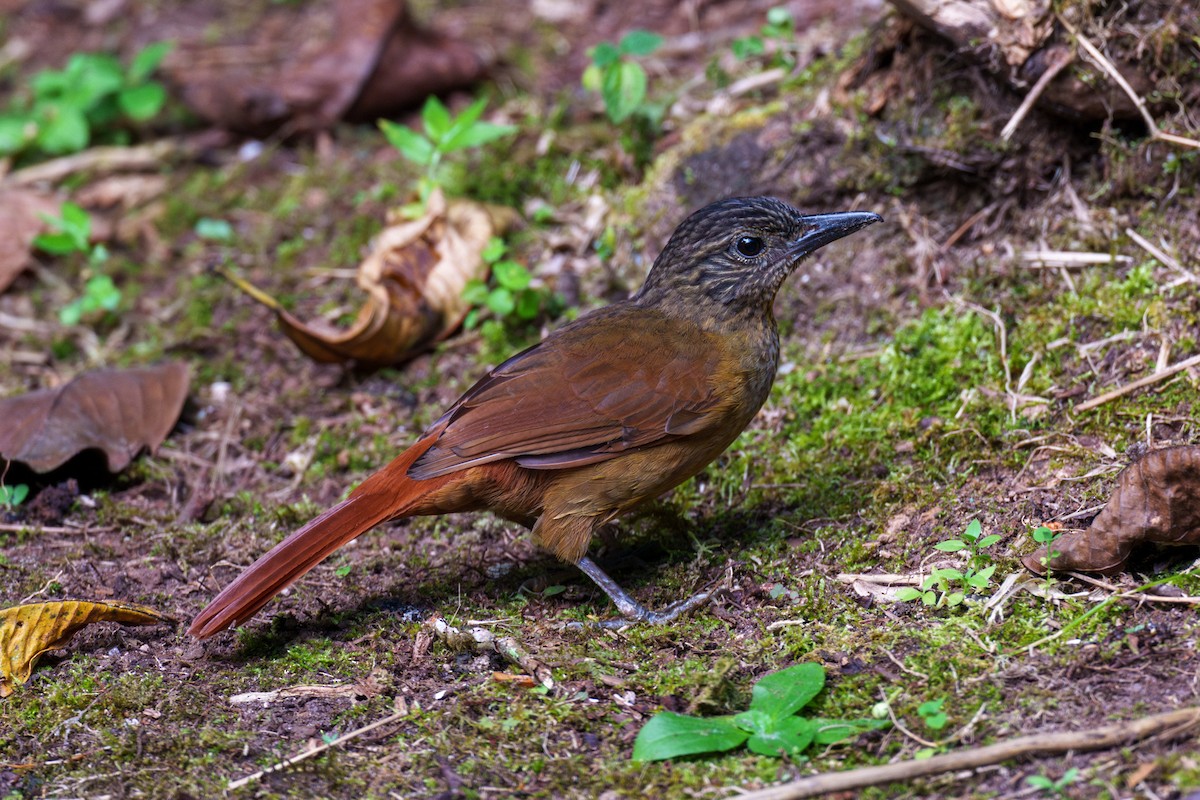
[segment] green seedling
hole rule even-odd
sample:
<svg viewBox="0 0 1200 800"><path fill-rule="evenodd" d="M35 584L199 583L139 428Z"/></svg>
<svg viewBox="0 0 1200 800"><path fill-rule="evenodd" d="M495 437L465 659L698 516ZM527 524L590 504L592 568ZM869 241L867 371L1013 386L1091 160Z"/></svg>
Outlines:
<svg viewBox="0 0 1200 800"><path fill-rule="evenodd" d="M813 745L829 745L890 724L879 719L835 720L797 716L798 712L810 703L825 686L825 670L820 664L804 663L767 675L754 686L749 710L735 715L703 718L669 712L661 712L649 720L639 733L634 745L632 759L639 761L661 760L702 753L726 751L744 744L755 754L774 757L784 754L796 756Z"/></svg>
<svg viewBox="0 0 1200 800"><path fill-rule="evenodd" d="M89 270L93 273L85 282L83 293L79 298L60 309L59 316L61 324L70 326L78 324L84 319L98 314L116 311L122 298L121 292L110 276L95 273L108 259L108 251L102 244L90 244L91 220L86 211L68 200L60 209L60 216L43 215L43 219L53 230L35 237L33 246L47 253L57 256L66 256L77 253L86 256Z"/></svg>
<svg viewBox="0 0 1200 800"><path fill-rule="evenodd" d="M666 108L651 105L646 102L648 81L646 71L634 58L652 54L663 42L662 36L643 30L633 30L624 35L618 43L602 42L588 52L593 62L584 71L580 82L586 90L600 92L608 116L612 122L619 124L637 114L651 119L656 128Z"/></svg>
<svg viewBox="0 0 1200 800"><path fill-rule="evenodd" d="M733 55L741 61L762 56L767 52L767 43L773 43L774 52L769 65L775 67L793 67L796 59L789 51L789 46L795 35L795 23L791 13L786 7L774 7L767 12L767 22L761 28L759 33L735 39L731 44Z"/></svg>
<svg viewBox="0 0 1200 800"><path fill-rule="evenodd" d="M917 712L928 729L934 731L939 731L943 729L948 721L948 717L946 713L943 709L945 702L945 698L927 701L918 706Z"/></svg>
<svg viewBox="0 0 1200 800"><path fill-rule="evenodd" d="M965 550L970 552L968 563L962 570L950 567L935 568L919 588L905 587L898 590L896 596L899 601L905 602L919 600L926 606L953 607L961 604L971 595L986 592L996 568L985 550L999 541L1001 537L995 534L982 536L980 521L974 519L964 531L962 539L945 540L934 545L934 549L944 552L957 552Z"/></svg>
<svg viewBox="0 0 1200 800"><path fill-rule="evenodd" d="M1042 793L1057 797L1064 796L1067 787L1079 779L1079 768L1070 768L1064 772L1060 779L1054 780L1042 774L1028 776L1025 781L1028 785L1041 791Z"/></svg>
<svg viewBox="0 0 1200 800"><path fill-rule="evenodd" d="M1052 543L1062 535L1061 531L1056 531L1046 526L1040 526L1031 532L1031 536L1037 544L1047 548L1047 555L1042 559L1044 567L1049 560L1054 558L1060 554L1059 551L1055 550L1051 547Z"/></svg>
<svg viewBox="0 0 1200 800"><path fill-rule="evenodd" d="M22 503L27 498L29 491L29 487L24 484L17 484L12 486L0 484L0 507L11 510Z"/></svg>
<svg viewBox="0 0 1200 800"><path fill-rule="evenodd" d="M498 319L513 318L519 321L528 321L537 317L550 298L548 290L531 287L532 276L523 265L507 257L507 245L499 237L492 237L481 253L483 260L491 266L492 286L480 279L469 280L464 289L463 298L474 307L464 320L464 328L472 329L478 325L481 309L487 309Z"/></svg>
<svg viewBox="0 0 1200 800"><path fill-rule="evenodd" d="M432 190L442 184L441 169L445 156L458 151L479 147L516 132L516 126L490 123L481 119L488 100L482 97L453 118L445 105L434 96L429 96L422 110L423 133L388 120L379 120L378 125L388 141L404 158L423 168L425 172L418 182L419 205L409 210L419 216Z"/></svg>
<svg viewBox="0 0 1200 800"><path fill-rule="evenodd" d="M51 156L80 151L85 148L100 134L109 134L125 123L146 121L157 115L165 103L166 91L162 84L149 79L170 49L170 43L155 43L141 50L125 69L111 54L77 53L71 56L64 70L45 70L34 75L27 90L20 93L0 114L0 156Z"/></svg>

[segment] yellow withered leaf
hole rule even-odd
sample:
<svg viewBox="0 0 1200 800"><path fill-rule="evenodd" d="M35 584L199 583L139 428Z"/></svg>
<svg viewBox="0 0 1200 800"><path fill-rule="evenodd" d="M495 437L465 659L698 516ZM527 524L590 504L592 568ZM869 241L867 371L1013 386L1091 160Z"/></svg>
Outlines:
<svg viewBox="0 0 1200 800"><path fill-rule="evenodd" d="M285 334L307 355L321 363L354 363L369 367L392 365L406 361L431 344L448 336L459 326L469 309L462 297L467 281L486 278L489 268L481 254L490 238L504 231L515 218L511 210L491 208L466 200L446 201L439 191L429 197L426 214L419 219L398 221L385 228L376 239L373 250L358 268L356 282L368 296L353 325L341 331L317 322L307 324L288 312L272 297L237 276L222 271L225 278L276 313Z"/></svg>
<svg viewBox="0 0 1200 800"><path fill-rule="evenodd" d="M151 625L175 621L150 608L140 605L116 602L56 601L22 605L0 610L0 698L9 696L16 686L28 681L37 657L48 651L63 648L80 628L96 622L115 622L127 625Z"/></svg>

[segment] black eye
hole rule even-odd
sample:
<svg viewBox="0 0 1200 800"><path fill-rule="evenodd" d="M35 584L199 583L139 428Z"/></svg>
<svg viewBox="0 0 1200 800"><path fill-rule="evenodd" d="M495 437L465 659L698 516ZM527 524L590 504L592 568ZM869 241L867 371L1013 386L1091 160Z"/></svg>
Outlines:
<svg viewBox="0 0 1200 800"><path fill-rule="evenodd" d="M754 258L762 252L765 246L765 242L762 238L754 236L742 236L737 241L735 245L737 252L742 256L748 258Z"/></svg>

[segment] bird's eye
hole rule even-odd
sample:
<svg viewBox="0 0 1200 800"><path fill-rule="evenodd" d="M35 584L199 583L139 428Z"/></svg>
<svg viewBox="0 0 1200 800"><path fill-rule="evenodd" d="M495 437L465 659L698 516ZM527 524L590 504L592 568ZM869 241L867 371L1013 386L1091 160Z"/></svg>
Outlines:
<svg viewBox="0 0 1200 800"><path fill-rule="evenodd" d="M765 247L765 243L762 238L755 236L742 236L735 242L735 248L740 255L747 258L753 258L759 255Z"/></svg>

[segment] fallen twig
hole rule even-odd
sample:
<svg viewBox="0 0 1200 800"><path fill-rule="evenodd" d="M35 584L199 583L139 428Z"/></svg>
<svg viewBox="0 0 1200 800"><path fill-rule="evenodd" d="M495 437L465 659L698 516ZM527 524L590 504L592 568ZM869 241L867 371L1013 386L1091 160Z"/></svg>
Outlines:
<svg viewBox="0 0 1200 800"><path fill-rule="evenodd" d="M1161 381L1189 368L1200 365L1200 355L1195 355L1158 372L1143 377L1123 386L1086 401L1075 406L1077 412L1087 411L1144 387Z"/></svg>
<svg viewBox="0 0 1200 800"><path fill-rule="evenodd" d="M1009 140L1029 111L1051 81L1074 60L1074 56L1061 47L1051 51L1049 60L1044 71L1001 132L1000 136L1003 141Z"/></svg>
<svg viewBox="0 0 1200 800"><path fill-rule="evenodd" d="M1089 266L1122 263L1128 263L1133 260L1128 256L1105 253L1066 251L1033 250L1022 253L1021 258L1024 266L1028 268L1080 268Z"/></svg>
<svg viewBox="0 0 1200 800"><path fill-rule="evenodd" d="M1132 240L1165 266L1176 271L1193 283L1200 283L1200 277L1184 267L1180 262L1163 251L1131 228L1126 228L1125 232Z"/></svg>
<svg viewBox="0 0 1200 800"><path fill-rule="evenodd" d="M1091 41L1060 15L1056 15L1058 20L1071 35L1075 37L1079 45L1085 52L1125 93L1135 105L1143 119L1152 139L1156 139L1187 147L1200 149L1200 140L1182 136L1161 130L1147 108L1144 100L1133 88L1116 67Z"/></svg>
<svg viewBox="0 0 1200 800"><path fill-rule="evenodd" d="M390 715L339 737L329 742L325 742L275 764L262 770L229 783L227 787L229 791L244 787L268 775L285 769L307 759L320 754L382 726L399 720L408 715L408 709Z"/></svg>
<svg viewBox="0 0 1200 800"><path fill-rule="evenodd" d="M1013 759L1062 753L1070 751L1089 751L1124 746L1158 735L1178 735L1200 724L1200 707L1192 707L1082 731L1043 733L1028 735L991 745L887 765L814 775L780 786L738 794L739 800L790 800L837 792L845 792L886 783L891 783L960 770L971 770Z"/></svg>
<svg viewBox="0 0 1200 800"><path fill-rule="evenodd" d="M451 625L438 615L425 624L431 627L435 635L452 648L467 650L479 653L494 652L524 670L546 689L551 689L555 686L550 668L532 656L512 637L504 636L500 637L481 627L473 627L468 632Z"/></svg>
<svg viewBox="0 0 1200 800"><path fill-rule="evenodd" d="M11 185L29 185L39 183L56 183L79 172L114 172L157 169L167 157L178 153L187 154L196 151L199 140L193 136L167 138L132 147L116 146L101 146L41 163L12 172L3 179L3 183Z"/></svg>

